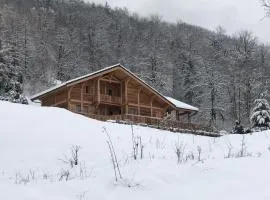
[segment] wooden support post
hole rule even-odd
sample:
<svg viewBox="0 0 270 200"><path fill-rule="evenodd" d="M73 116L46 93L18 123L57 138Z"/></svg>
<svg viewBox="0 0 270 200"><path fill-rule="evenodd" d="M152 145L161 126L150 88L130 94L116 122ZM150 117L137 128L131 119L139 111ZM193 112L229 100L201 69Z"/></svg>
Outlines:
<svg viewBox="0 0 270 200"><path fill-rule="evenodd" d="M176 120L179 121L180 121L179 110L176 110Z"/></svg>
<svg viewBox="0 0 270 200"><path fill-rule="evenodd" d="M70 104L71 96L71 92L73 88L73 86L69 88L68 89L68 96L67 100L68 106L68 110L72 111L71 110L71 106Z"/></svg>
<svg viewBox="0 0 270 200"><path fill-rule="evenodd" d="M171 106L169 105L168 105L163 109L163 114L162 112L163 116L165 112L166 114L167 109Z"/></svg>
<svg viewBox="0 0 270 200"><path fill-rule="evenodd" d="M120 99L121 103L121 113L123 116L123 105L122 107L123 103L123 81L121 81L120 84L120 95L121 101Z"/></svg>
<svg viewBox="0 0 270 200"><path fill-rule="evenodd" d="M111 73L109 80L110 84L112 80L112 76L113 76Z"/></svg>
<svg viewBox="0 0 270 200"><path fill-rule="evenodd" d="M140 114L140 93L142 88L140 86L138 89L137 100L138 107L137 108L137 112L139 116Z"/></svg>
<svg viewBox="0 0 270 200"><path fill-rule="evenodd" d="M130 80L129 78L125 80L125 113L128 114L128 84Z"/></svg>
<svg viewBox="0 0 270 200"><path fill-rule="evenodd" d="M100 104L100 78L98 78L97 83L97 95L98 99L96 100L98 100L98 104Z"/></svg>
<svg viewBox="0 0 270 200"><path fill-rule="evenodd" d="M152 96L151 99L151 108L150 106L151 112L151 118L153 115L153 101L155 97L156 96Z"/></svg>
<svg viewBox="0 0 270 200"><path fill-rule="evenodd" d="M80 101L81 107L81 112L83 112L83 100L84 102L83 97L83 91L85 87L85 83L86 82L82 83L81 90L81 97Z"/></svg>

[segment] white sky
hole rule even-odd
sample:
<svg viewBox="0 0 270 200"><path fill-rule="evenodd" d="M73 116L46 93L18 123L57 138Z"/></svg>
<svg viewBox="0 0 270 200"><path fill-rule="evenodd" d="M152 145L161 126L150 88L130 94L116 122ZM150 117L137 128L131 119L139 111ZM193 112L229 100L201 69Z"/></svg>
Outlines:
<svg viewBox="0 0 270 200"><path fill-rule="evenodd" d="M86 1L104 3L107 1L112 7L126 7L129 11L137 13L142 16L148 16L152 14L157 14L162 17L163 20L171 22L183 21L213 30L219 25L226 29L227 33L231 34L241 30L247 30L252 31L257 38L262 42L266 42L270 45L270 18L264 18L265 14L264 9L261 5L260 0L86 0Z"/></svg>

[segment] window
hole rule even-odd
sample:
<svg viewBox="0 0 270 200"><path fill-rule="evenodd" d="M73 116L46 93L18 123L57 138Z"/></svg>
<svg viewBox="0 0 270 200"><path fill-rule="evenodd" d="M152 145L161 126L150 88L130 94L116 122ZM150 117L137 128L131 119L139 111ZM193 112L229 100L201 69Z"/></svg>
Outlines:
<svg viewBox="0 0 270 200"><path fill-rule="evenodd" d="M89 91L89 86L86 86L85 89L85 93L87 93L88 95Z"/></svg>
<svg viewBox="0 0 270 200"><path fill-rule="evenodd" d="M128 114L137 115L138 113L137 112L137 108L129 107L128 110Z"/></svg>
<svg viewBox="0 0 270 200"><path fill-rule="evenodd" d="M84 113L88 113L89 111L88 110L88 106L83 106L83 111Z"/></svg>
<svg viewBox="0 0 270 200"><path fill-rule="evenodd" d="M81 112L81 106L80 105L76 105L76 112Z"/></svg>
<svg viewBox="0 0 270 200"><path fill-rule="evenodd" d="M112 96L112 90L113 89L109 88L107 90L107 95Z"/></svg>

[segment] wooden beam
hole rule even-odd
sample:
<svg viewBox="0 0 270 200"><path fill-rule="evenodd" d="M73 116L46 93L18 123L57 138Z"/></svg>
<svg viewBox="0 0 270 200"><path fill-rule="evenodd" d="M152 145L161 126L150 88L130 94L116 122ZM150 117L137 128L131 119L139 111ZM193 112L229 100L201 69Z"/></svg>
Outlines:
<svg viewBox="0 0 270 200"><path fill-rule="evenodd" d="M130 80L129 76L126 80L125 78L125 113L128 114L128 84Z"/></svg>
<svg viewBox="0 0 270 200"><path fill-rule="evenodd" d="M112 77L117 80L120 81L122 80L120 79L116 76L113 74Z"/></svg>
<svg viewBox="0 0 270 200"><path fill-rule="evenodd" d="M121 103L121 114L123 114L123 81L121 81L120 84L120 93L121 101L120 99Z"/></svg>
<svg viewBox="0 0 270 200"><path fill-rule="evenodd" d="M151 109L151 105L140 105L132 103L129 103L130 106L136 107L147 108ZM152 109L154 109L158 110L163 111L163 109L159 107L152 107Z"/></svg>
<svg viewBox="0 0 270 200"><path fill-rule="evenodd" d="M112 74L110 74L109 78L110 76L109 80L110 78L110 84L112 80Z"/></svg>
<svg viewBox="0 0 270 200"><path fill-rule="evenodd" d="M84 82L83 84L82 82L81 91L81 101L80 99L81 103L80 101L81 107L81 113L83 110L83 89L85 88L86 82Z"/></svg>
<svg viewBox="0 0 270 200"><path fill-rule="evenodd" d="M155 96L152 96L151 99L151 103L150 101L151 107L151 118L153 115L153 101L155 98Z"/></svg>
<svg viewBox="0 0 270 200"><path fill-rule="evenodd" d="M71 110L70 100L71 98L71 93L74 86L73 86L69 88L68 89L68 96L67 100L68 104L68 110L72 111Z"/></svg>
<svg viewBox="0 0 270 200"><path fill-rule="evenodd" d="M163 110L164 112L165 113L170 106L171 105L166 105L168 106L165 106Z"/></svg>
<svg viewBox="0 0 270 200"><path fill-rule="evenodd" d="M81 103L81 100L75 99L70 99L70 102L79 103ZM89 101L85 101L82 103L87 104L93 104L93 102Z"/></svg>
<svg viewBox="0 0 270 200"><path fill-rule="evenodd" d="M59 105L67 102L67 99L64 99L64 100L57 102L50 106L53 106L51 107L58 106Z"/></svg>
<svg viewBox="0 0 270 200"><path fill-rule="evenodd" d="M105 70L99 73L97 73L88 77L84 78L78 80L68 84L68 86L76 85L76 84L86 81L99 77L100 77L116 70L119 69L121 70L122 68L118 66L116 66L112 68L111 69Z"/></svg>
<svg viewBox="0 0 270 200"><path fill-rule="evenodd" d="M100 104L100 78L98 78L97 81L97 92L98 100L98 104Z"/></svg>
<svg viewBox="0 0 270 200"><path fill-rule="evenodd" d="M120 81L119 81L108 79L101 78L100 80L106 82L115 83L120 84L122 82Z"/></svg>
<svg viewBox="0 0 270 200"><path fill-rule="evenodd" d="M140 104L140 93L142 89L140 86L138 89L137 98L137 102L139 106ZM139 116L140 114L140 108L138 105L137 110Z"/></svg>

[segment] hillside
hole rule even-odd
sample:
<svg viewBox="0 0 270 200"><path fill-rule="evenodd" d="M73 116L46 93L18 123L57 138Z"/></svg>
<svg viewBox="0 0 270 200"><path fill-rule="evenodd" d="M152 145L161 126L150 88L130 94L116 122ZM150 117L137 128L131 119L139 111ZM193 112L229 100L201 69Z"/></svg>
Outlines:
<svg viewBox="0 0 270 200"><path fill-rule="evenodd" d="M233 123L237 119L247 126L254 100L264 93L269 99L267 79L270 74L270 59L269 47L260 43L253 34L247 31L240 31L228 36L223 28L219 26L215 32L180 21L174 24L163 21L161 17L155 16L144 18L123 8L111 8L109 4L86 3L80 0L0 0L0 64L1 68L0 79L0 99L7 99L11 101L23 101L21 94L30 96L63 81L92 72L117 63L121 63L152 86L165 95L170 96L200 108L199 114L193 120L204 119L209 124L218 129L231 129Z"/></svg>
<svg viewBox="0 0 270 200"><path fill-rule="evenodd" d="M133 127L135 137L140 136L144 146L143 159L134 160L132 156L132 130L131 126L93 120L58 108L41 107L32 105L22 105L5 102L0 102L0 199L11 200L17 199L24 200L34 199L39 200L58 200L119 199L151 199L155 200L168 199L176 200L181 199L189 200L204 199L238 200L269 199L270 193L267 184L270 180L268 175L270 159L269 145L270 146L269 131L257 133L243 137L239 135L231 135L218 138L213 138L183 134L179 134L138 126ZM105 127L113 142L123 179L115 182L114 173L106 141L107 137L102 128ZM71 169L69 165L64 162L65 156L70 157L70 149L72 145L78 145L82 148L79 152L79 165ZM59 180L63 172L68 170L70 172L69 181ZM178 164L175 150L176 146L181 147L180 149L183 154ZM198 155L201 148L201 156ZM229 158L226 158L230 150Z"/></svg>

